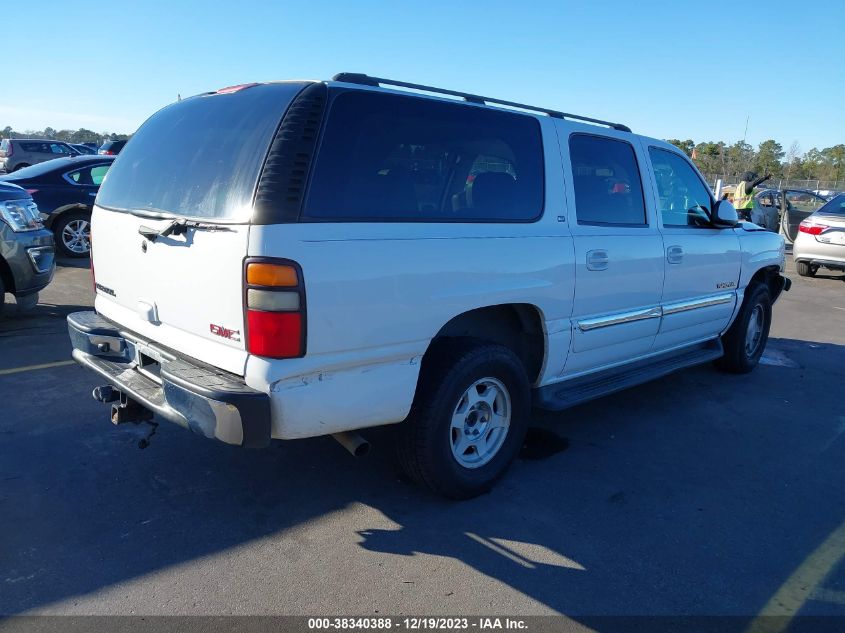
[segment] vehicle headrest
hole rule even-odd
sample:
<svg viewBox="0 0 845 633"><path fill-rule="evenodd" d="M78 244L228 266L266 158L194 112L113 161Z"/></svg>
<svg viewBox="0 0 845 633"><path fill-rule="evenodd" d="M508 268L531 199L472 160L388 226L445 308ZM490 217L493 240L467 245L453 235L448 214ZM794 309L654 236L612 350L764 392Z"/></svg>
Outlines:
<svg viewBox="0 0 845 633"><path fill-rule="evenodd" d="M517 184L515 179L509 174L505 172L483 172L475 176L472 185L471 194L472 208L495 216L499 212L504 212L512 208L516 201L516 194Z"/></svg>

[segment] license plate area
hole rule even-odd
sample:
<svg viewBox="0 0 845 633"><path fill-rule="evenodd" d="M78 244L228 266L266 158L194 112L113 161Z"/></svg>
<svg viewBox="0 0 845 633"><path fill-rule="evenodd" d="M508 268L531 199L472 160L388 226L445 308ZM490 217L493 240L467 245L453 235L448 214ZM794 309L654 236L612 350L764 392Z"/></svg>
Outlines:
<svg viewBox="0 0 845 633"><path fill-rule="evenodd" d="M825 240L821 240L832 244L845 245L845 231L834 231L825 236L826 235L821 235L828 238Z"/></svg>
<svg viewBox="0 0 845 633"><path fill-rule="evenodd" d="M173 360L168 355L153 347L137 343L134 347L134 359L137 371L159 384L163 383L160 375L162 364Z"/></svg>

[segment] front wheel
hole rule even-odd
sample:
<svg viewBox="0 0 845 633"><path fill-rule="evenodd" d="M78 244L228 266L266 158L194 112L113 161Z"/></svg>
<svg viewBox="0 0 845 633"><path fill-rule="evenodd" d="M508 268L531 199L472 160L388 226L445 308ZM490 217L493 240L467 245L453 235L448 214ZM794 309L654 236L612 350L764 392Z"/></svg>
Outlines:
<svg viewBox="0 0 845 633"><path fill-rule="evenodd" d="M418 391L408 419L402 425L397 449L401 465L411 479L439 494L454 499L467 499L488 491L505 472L523 444L530 413L530 386L523 365L517 356L506 347L473 339L459 338L436 342L423 361Z"/></svg>
<svg viewBox="0 0 845 633"><path fill-rule="evenodd" d="M53 227L57 249L62 256L78 258L90 256L90 214L82 211L73 211L60 216Z"/></svg>
<svg viewBox="0 0 845 633"><path fill-rule="evenodd" d="M771 323L772 309L771 295L766 285L758 283L748 287L743 304L734 322L722 338L725 354L716 363L719 368L732 373L748 373L756 367L767 343Z"/></svg>

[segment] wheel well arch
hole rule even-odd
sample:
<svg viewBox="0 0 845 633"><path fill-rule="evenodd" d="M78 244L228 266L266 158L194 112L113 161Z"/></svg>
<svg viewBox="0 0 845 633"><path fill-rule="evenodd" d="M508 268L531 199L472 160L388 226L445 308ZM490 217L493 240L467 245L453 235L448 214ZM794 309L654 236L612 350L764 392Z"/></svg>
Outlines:
<svg viewBox="0 0 845 633"><path fill-rule="evenodd" d="M70 212L77 211L81 211L89 213L93 211L92 207L79 203L74 203L74 204L63 206L51 212L45 224L48 228L52 228L59 218Z"/></svg>
<svg viewBox="0 0 845 633"><path fill-rule="evenodd" d="M769 289L771 298L773 303L778 298L783 289L783 285L779 282L780 268L776 265L770 265L762 268L756 271L749 281L749 287L756 283L766 285Z"/></svg>
<svg viewBox="0 0 845 633"><path fill-rule="evenodd" d="M546 340L545 323L541 310L533 304L514 303L486 306L473 309L457 315L444 324L430 342L426 354L430 351L435 344L446 338L469 337L502 345L512 350L522 362L529 380L533 385L539 380L546 362Z"/></svg>
<svg viewBox="0 0 845 633"><path fill-rule="evenodd" d="M14 293L15 289L14 276L9 265L3 257L0 257L0 280L2 280L6 293ZM2 297L0 297L0 303L2 303Z"/></svg>

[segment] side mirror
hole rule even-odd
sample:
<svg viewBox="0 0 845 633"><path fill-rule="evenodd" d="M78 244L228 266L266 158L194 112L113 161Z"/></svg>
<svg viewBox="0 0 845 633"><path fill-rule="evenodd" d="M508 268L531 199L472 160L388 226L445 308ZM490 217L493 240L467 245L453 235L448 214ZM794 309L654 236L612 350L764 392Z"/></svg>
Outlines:
<svg viewBox="0 0 845 633"><path fill-rule="evenodd" d="M737 225L739 220L737 212L732 203L727 200L720 200L715 203L712 214L712 224L718 228L729 228Z"/></svg>

